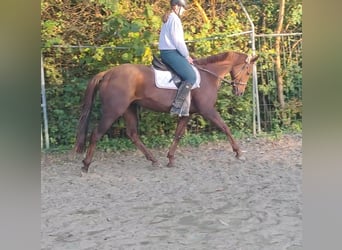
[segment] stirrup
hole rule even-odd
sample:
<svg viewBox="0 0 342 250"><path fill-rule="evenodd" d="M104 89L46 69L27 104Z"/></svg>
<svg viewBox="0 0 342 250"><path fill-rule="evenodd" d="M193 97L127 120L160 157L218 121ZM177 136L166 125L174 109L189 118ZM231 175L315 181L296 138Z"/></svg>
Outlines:
<svg viewBox="0 0 342 250"><path fill-rule="evenodd" d="M181 116L181 109L175 108L177 107L172 106L170 110L170 114L172 115Z"/></svg>
<svg viewBox="0 0 342 250"><path fill-rule="evenodd" d="M188 112L184 109L180 108L182 109L177 109L173 107L172 109L171 107L170 113L171 115L175 115L179 117L185 116L189 116L189 112Z"/></svg>

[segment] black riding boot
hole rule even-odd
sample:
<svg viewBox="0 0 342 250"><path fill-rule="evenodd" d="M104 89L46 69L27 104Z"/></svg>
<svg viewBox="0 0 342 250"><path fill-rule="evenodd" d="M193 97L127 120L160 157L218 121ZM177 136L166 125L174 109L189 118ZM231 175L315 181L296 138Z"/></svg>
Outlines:
<svg viewBox="0 0 342 250"><path fill-rule="evenodd" d="M187 106L184 102L188 95L191 90L192 84L186 82L182 82L179 87L174 101L171 108L170 113L173 115L184 116L188 116L189 114L190 102ZM188 110L183 110L183 109L187 109Z"/></svg>

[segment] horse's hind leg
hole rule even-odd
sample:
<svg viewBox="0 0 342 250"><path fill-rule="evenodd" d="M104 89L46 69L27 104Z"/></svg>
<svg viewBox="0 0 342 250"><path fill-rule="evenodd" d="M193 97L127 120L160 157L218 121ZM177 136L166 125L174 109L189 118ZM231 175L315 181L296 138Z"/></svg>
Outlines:
<svg viewBox="0 0 342 250"><path fill-rule="evenodd" d="M145 155L146 159L152 161L153 166L154 165L158 165L158 162L153 155L142 142L139 137L138 133L138 129L137 106L133 104L129 106L129 107L125 112L123 116L126 124L126 131L127 135L141 152Z"/></svg>
<svg viewBox="0 0 342 250"><path fill-rule="evenodd" d="M171 146L170 147L167 156L169 159L169 163L166 165L169 167L174 167L174 155L180 140L184 134L186 129L186 126L190 118L190 116L184 116L180 118L179 119L177 125L174 139Z"/></svg>
<svg viewBox="0 0 342 250"><path fill-rule="evenodd" d="M88 170L89 166L91 163L96 146L97 141L101 138L110 127L115 120L120 116L107 113L103 113L103 114L99 123L92 132L91 134L89 146L86 155L85 159L83 160L83 164L82 171L86 173Z"/></svg>

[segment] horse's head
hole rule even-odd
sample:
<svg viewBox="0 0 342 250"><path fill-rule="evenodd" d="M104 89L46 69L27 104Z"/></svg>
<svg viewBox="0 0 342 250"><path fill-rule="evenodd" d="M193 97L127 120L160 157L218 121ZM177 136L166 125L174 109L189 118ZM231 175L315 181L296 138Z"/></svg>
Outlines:
<svg viewBox="0 0 342 250"><path fill-rule="evenodd" d="M232 90L233 94L239 96L243 95L244 92L247 85L248 80L251 74L253 69L253 65L258 58L259 56L257 55L253 57L249 56L248 56L244 62L236 65L232 67L232 69L230 72L231 77L233 81L232 80L232 85L233 89Z"/></svg>

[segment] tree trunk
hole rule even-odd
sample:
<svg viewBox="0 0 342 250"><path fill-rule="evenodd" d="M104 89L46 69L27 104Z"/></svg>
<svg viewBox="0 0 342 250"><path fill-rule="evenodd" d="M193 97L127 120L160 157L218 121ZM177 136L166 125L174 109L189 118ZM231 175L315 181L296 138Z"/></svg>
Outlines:
<svg viewBox="0 0 342 250"><path fill-rule="evenodd" d="M281 59L280 55L281 51L281 37L277 36L275 41L276 61L275 59L276 75L277 91L278 95L278 99L280 106L281 111L285 108L285 104L283 90L283 80L281 64ZM285 0L279 0L279 7L278 22L277 27L275 32L276 34L280 34L282 32L283 22L285 10Z"/></svg>
<svg viewBox="0 0 342 250"><path fill-rule="evenodd" d="M216 17L216 0L210 0L211 14L211 16L214 20Z"/></svg>
<svg viewBox="0 0 342 250"><path fill-rule="evenodd" d="M194 5L198 8L199 12L201 15L204 23L209 23L209 20L205 12L201 6L198 0L194 0Z"/></svg>

